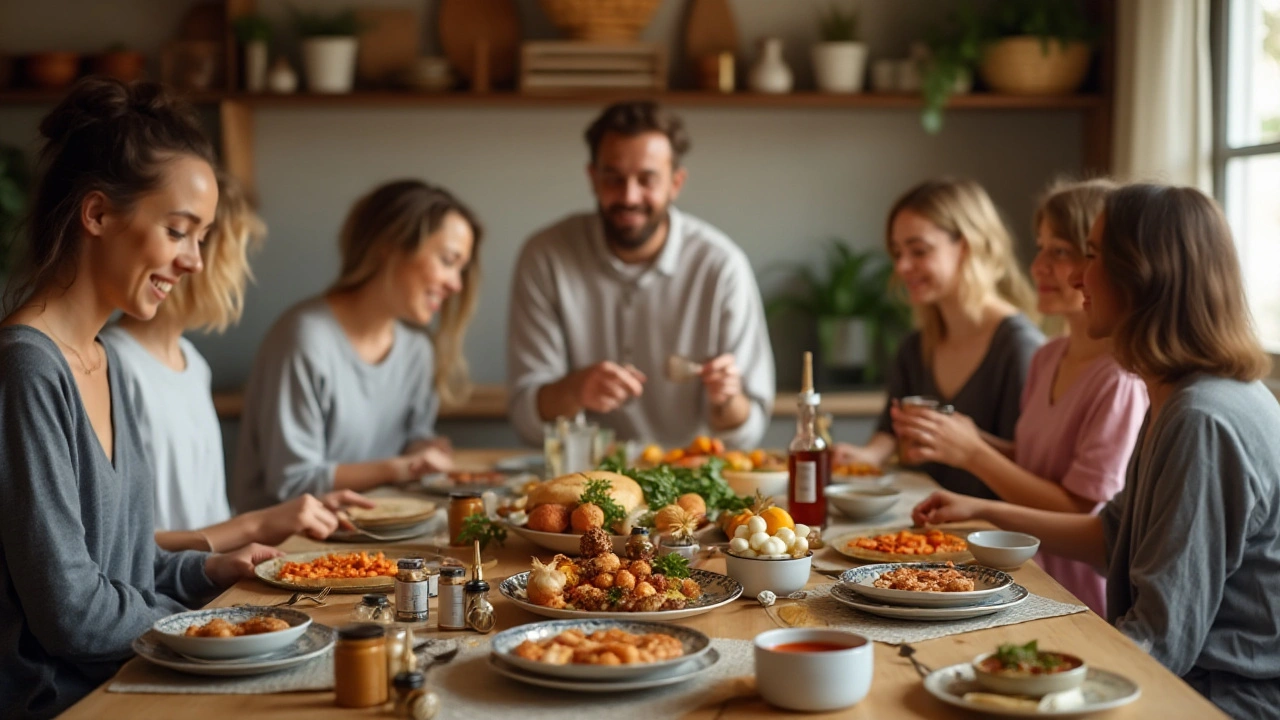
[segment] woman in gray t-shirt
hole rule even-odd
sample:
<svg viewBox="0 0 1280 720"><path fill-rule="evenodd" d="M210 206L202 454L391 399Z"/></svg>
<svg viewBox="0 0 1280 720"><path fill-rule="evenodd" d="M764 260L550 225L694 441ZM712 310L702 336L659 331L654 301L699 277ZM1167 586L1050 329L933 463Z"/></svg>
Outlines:
<svg viewBox="0 0 1280 720"><path fill-rule="evenodd" d="M463 334L474 308L479 280L478 248L482 230L472 211L445 190L413 179L386 183L360 199L349 213L340 237L342 270L330 291L292 307L273 325L260 347L246 390L238 447L229 495L236 512L255 510L308 493L322 495L336 489L363 491L452 466L448 442L434 436L434 423L440 400L459 400L467 391L466 367L461 351ZM435 329L430 335L425 329L439 315Z"/></svg>
<svg viewBox="0 0 1280 720"><path fill-rule="evenodd" d="M891 412L905 396L929 396L972 418L979 429L998 442L1011 447L1024 383L1032 356L1045 340L1042 333L1026 315L1034 306L1034 293L1016 262L1011 237L986 191L972 180L942 178L927 181L906 192L890 209L886 241L897 279L906 287L919 329L902 341L895 361L888 371L888 399L874 434L865 446L836 445L835 463L884 464L896 450L903 464L917 464L910 446L899 447ZM945 488L976 496L997 497L983 482L967 471L931 462L920 466Z"/></svg>
<svg viewBox="0 0 1280 720"><path fill-rule="evenodd" d="M1111 337L1118 364L1143 378L1152 403L1129 464L1125 488L1095 516L1049 512L939 492L915 507L914 518L920 524L983 518L1003 528L1037 534L1044 550L1094 565L1106 571L1108 620L1164 665L1234 718L1271 718L1280 704L1280 449L1280 405L1260 380L1271 366L1253 331L1231 233L1218 206L1196 189L1133 184L1112 193L1087 243L1091 259L1079 280L1085 293L1090 337Z"/></svg>

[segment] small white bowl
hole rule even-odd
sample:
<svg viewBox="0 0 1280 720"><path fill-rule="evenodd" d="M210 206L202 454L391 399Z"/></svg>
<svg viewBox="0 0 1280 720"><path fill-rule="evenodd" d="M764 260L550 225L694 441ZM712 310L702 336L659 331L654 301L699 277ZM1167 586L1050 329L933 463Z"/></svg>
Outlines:
<svg viewBox="0 0 1280 720"><path fill-rule="evenodd" d="M767 590L781 596L800 590L808 583L812 565L812 551L799 558L769 559L740 557L730 553L726 554L727 574L743 586L743 598L753 599L761 592Z"/></svg>
<svg viewBox="0 0 1280 720"><path fill-rule="evenodd" d="M983 669L982 662L996 653L985 653L975 658L972 663L976 681L986 688L997 693L1035 697L1041 697L1050 693L1066 691L1082 685L1088 672L1088 665L1077 656L1066 653L1059 653L1080 662L1078 667L1058 673L1034 675L1009 675L992 673Z"/></svg>
<svg viewBox="0 0 1280 720"><path fill-rule="evenodd" d="M736 495L751 497L755 495L757 491L763 496L774 500L775 505L786 508L788 501L789 473L785 470L756 471L722 470L722 476Z"/></svg>
<svg viewBox="0 0 1280 720"><path fill-rule="evenodd" d="M312 622L311 618L303 612L287 608L251 607L213 608L174 614L158 621L152 626L161 642L179 654L197 659L216 660L236 659L271 653L286 648L304 634ZM203 625L217 617L236 624L257 616L267 616L282 619L290 624L289 628L272 632L226 638L206 637L189 637L183 634L190 625Z"/></svg>
<svg viewBox="0 0 1280 720"><path fill-rule="evenodd" d="M871 641L862 635L840 630L801 628L785 628L763 632L754 638L754 652L756 685L761 696L770 704L787 710L812 712L836 710L857 704L868 694L873 678L874 653ZM826 643L838 645L843 649L815 652L792 652L775 650L779 646L791 643Z"/></svg>
<svg viewBox="0 0 1280 720"><path fill-rule="evenodd" d="M890 510L901 498L901 492L893 488L846 485L829 485L826 490L826 496L828 503L853 520L862 520L873 518Z"/></svg>
<svg viewBox="0 0 1280 720"><path fill-rule="evenodd" d="M1039 539L1029 534L1007 531L989 530L969 533L966 539L969 550L980 564L999 569L1015 569L1034 556L1038 550L1040 543Z"/></svg>

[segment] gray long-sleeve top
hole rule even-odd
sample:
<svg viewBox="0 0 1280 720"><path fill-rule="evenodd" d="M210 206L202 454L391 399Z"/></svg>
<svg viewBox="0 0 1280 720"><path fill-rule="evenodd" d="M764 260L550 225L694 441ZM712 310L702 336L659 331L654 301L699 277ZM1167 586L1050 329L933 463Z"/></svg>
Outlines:
<svg viewBox="0 0 1280 720"><path fill-rule="evenodd" d="M538 389L576 371L604 361L634 365L648 377L643 394L606 415L587 414L592 421L614 430L619 438L681 447L697 434L709 434L710 406L701 382L672 383L663 376L667 355L679 354L700 362L729 352L741 371L743 390L751 402L749 416L741 426L718 434L730 447L753 447L766 431L776 388L774 364L761 298L750 263L740 249L716 227L672 207L666 243L650 268L627 266L608 249L597 213L573 215L536 234L524 246L515 268L510 303L507 358L510 420L526 443L541 445L544 425L537 408Z"/></svg>
<svg viewBox="0 0 1280 720"><path fill-rule="evenodd" d="M925 362L921 348L922 338L918 331L907 336L901 343L894 363L889 369L887 386L888 400L877 425L877 431L894 434L889 410L891 402L907 396L931 396L953 406L957 412L969 416L979 429L1006 440L1013 440L1021 408L1021 398L1033 355L1044 342L1044 335L1026 315L1016 314L1003 320L992 337L986 353L977 368L952 398L942 397L935 384L932 368ZM996 494L980 479L965 470L937 463L927 463L919 467L946 489L963 494L998 500Z"/></svg>
<svg viewBox="0 0 1280 720"><path fill-rule="evenodd" d="M1125 488L1101 512L1108 557L1108 612L1113 623L1164 665L1234 718L1274 718L1280 703L1280 405L1264 385L1196 375L1178 386L1154 421L1145 422L1128 469Z"/></svg>
<svg viewBox="0 0 1280 720"><path fill-rule="evenodd" d="M0 714L5 719L54 716L108 679L131 654L130 643L159 619L210 597L217 590L204 573L206 553L162 551L154 543L152 474L132 418L135 413L122 389L118 355L106 348L114 432L114 458L109 461L82 405L74 376L53 341L37 330L26 326L0 327L0 493L5 514L0 528Z"/></svg>
<svg viewBox="0 0 1280 720"><path fill-rule="evenodd" d="M228 494L237 513L258 509L308 493L322 494L333 490L335 468L340 464L380 460L400 455L411 443L433 437L439 399L433 387L434 362L432 343L425 332L397 322L392 348L378 364L369 364L359 357L324 297L316 297L292 307L271 327L261 345L246 389L236 460Z"/></svg>

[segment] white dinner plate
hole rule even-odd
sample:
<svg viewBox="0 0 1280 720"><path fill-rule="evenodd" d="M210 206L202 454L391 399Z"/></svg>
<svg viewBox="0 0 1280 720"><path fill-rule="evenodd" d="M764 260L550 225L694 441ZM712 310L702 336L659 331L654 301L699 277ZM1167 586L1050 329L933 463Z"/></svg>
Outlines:
<svg viewBox="0 0 1280 720"><path fill-rule="evenodd" d="M319 580L309 583L299 583L279 579L279 572L286 562L308 562L332 553L347 554L364 551L372 555L381 551L393 566L400 557L417 557L423 555L405 548L392 549L362 548L355 548L351 550L342 550L318 551L290 554L262 562L255 567L255 575L263 582L282 589L315 592L326 586L330 588L330 593L357 593L384 592L393 590L395 582L394 576L383 575L374 577L327 580Z"/></svg>
<svg viewBox="0 0 1280 720"><path fill-rule="evenodd" d="M400 541L417 538L436 531L445 521L445 516L442 512L424 521L404 526L384 528L369 528L369 532L375 532L379 537L374 538L359 530L348 530L340 529L331 534L325 541L362 543Z"/></svg>
<svg viewBox="0 0 1280 720"><path fill-rule="evenodd" d="M710 669L719 661L720 655L713 647L698 657L662 672L633 679L616 681L604 680L572 680L532 673L515 666L495 655L490 655L490 667L497 672L514 680L542 687L588 693L601 693L620 692L649 689L685 682Z"/></svg>
<svg viewBox="0 0 1280 720"><path fill-rule="evenodd" d="M529 571L508 577L499 584L499 592L518 606L532 613L552 618L588 620L593 619L616 619L663 622L681 619L705 613L733 602L743 593L743 587L735 580L725 575L699 569L690 569L690 576L699 583L703 591L701 596L688 602L684 609L647 612L589 611L570 609L557 609L534 604L527 599L526 589Z"/></svg>
<svg viewBox="0 0 1280 720"><path fill-rule="evenodd" d="M927 621L964 620L994 614L1021 604L1030 597L1030 593L1021 585L1015 584L982 602L972 606L956 607L910 607L877 602L862 596L840 584L835 584L830 593L832 598L846 605L867 613L886 618Z"/></svg>
<svg viewBox="0 0 1280 720"><path fill-rule="evenodd" d="M132 644L133 651L145 660L164 667L190 674L212 676L242 676L264 674L296 666L311 661L329 651L335 645L337 633L330 627L313 622L304 634L287 647L277 653L234 661L206 661L189 658L178 653L166 646L156 637L157 632L152 629L138 638Z"/></svg>
<svg viewBox="0 0 1280 720"><path fill-rule="evenodd" d="M975 590L959 592L933 592L898 590L875 587L873 583L884 573L903 567L918 569L943 569L948 567L947 563L887 563L868 565L848 570L841 574L840 580L846 588L875 601L911 607L951 607L974 606L987 600L1014 584L1012 577L1005 572L977 565L958 565L953 568L974 580Z"/></svg>
<svg viewBox="0 0 1280 720"><path fill-rule="evenodd" d="M1068 710L1034 711L994 706L963 699L965 694L971 692L990 692L976 682L973 664L961 663L934 671L924 679L924 686L929 693L943 702L987 715L1028 718L1049 717L1080 717L1119 707L1133 702L1141 696L1141 689L1131 680L1115 673L1090 667L1081 689L1085 704Z"/></svg>
<svg viewBox="0 0 1280 720"><path fill-rule="evenodd" d="M491 639L492 652L506 662L531 673L575 680L625 680L658 674L684 664L706 652L710 647L710 639L703 633L688 627L646 621L602 619L586 620L552 620L517 626L499 633ZM656 634L667 635L681 641L683 656L664 661L615 665L566 664L558 665L526 659L512 652L525 641L539 642L556 636L565 631L577 629L586 635L599 631L616 629L637 635Z"/></svg>

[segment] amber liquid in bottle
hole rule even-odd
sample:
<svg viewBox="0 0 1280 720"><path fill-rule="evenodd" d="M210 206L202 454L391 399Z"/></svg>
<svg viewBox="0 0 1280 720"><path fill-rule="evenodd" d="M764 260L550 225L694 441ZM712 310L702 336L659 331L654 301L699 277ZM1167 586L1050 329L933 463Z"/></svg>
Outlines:
<svg viewBox="0 0 1280 720"><path fill-rule="evenodd" d="M825 526L827 515L825 491L830 479L831 465L830 449L817 430L818 408L820 397L812 388L812 354L806 351L804 358L802 389L798 397L797 431L789 447L788 467L789 473L788 506L789 513L796 522L815 527Z"/></svg>

